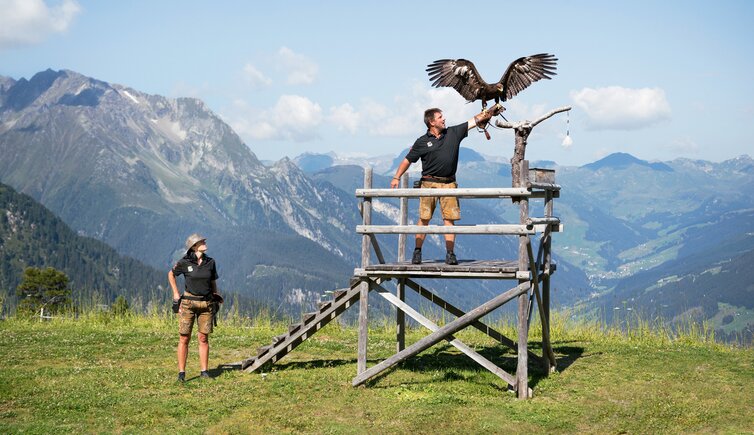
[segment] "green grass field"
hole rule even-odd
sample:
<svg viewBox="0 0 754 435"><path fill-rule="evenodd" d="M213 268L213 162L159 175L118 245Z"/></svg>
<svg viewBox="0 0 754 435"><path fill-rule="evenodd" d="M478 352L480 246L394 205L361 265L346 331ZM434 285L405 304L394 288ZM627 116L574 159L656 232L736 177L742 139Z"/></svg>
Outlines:
<svg viewBox="0 0 754 435"><path fill-rule="evenodd" d="M103 316L91 316L79 320L27 321L12 318L0 321L0 433L120 432L135 433L413 433L681 433L698 432L751 433L754 429L754 350L721 346L691 332L676 339L644 330L622 333L585 324L569 326L558 319L553 327L554 348L559 360L558 372L547 377L532 364L529 372L535 398L519 401L503 382L446 344L437 345L363 387L353 388L350 383L356 371L356 329L331 324L264 373L212 370L214 380L199 379L196 340L191 343L186 384L176 383L175 353L177 326L173 319L156 316L113 319ZM211 340L210 366L241 360L287 327L265 321L252 325L232 321L220 324ZM515 356L476 332L466 331L456 336L511 372L515 371ZM376 325L370 332L370 365L391 354L395 345L391 328ZM411 329L407 342L417 341L426 332ZM506 336L515 337L511 325L499 325ZM530 346L539 353L537 337L532 337Z"/></svg>

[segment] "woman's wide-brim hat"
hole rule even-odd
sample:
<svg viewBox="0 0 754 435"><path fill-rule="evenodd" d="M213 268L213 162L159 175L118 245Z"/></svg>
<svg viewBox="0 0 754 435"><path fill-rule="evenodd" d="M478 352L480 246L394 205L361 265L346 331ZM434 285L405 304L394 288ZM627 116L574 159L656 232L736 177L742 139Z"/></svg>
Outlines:
<svg viewBox="0 0 754 435"><path fill-rule="evenodd" d="M199 234L198 233L194 233L188 237L185 243L186 249L189 250L196 244L202 241L206 241L207 239Z"/></svg>

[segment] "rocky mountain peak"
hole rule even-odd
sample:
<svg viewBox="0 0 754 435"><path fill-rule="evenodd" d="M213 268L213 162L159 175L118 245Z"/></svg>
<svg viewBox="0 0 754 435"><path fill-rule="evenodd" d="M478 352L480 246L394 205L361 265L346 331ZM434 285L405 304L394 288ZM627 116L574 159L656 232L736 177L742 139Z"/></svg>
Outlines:
<svg viewBox="0 0 754 435"><path fill-rule="evenodd" d="M0 75L0 94L4 93L4 92L17 82L13 78Z"/></svg>
<svg viewBox="0 0 754 435"><path fill-rule="evenodd" d="M183 240L188 233L199 231L226 242L215 251L230 257L252 245L250 238L268 248L248 253L244 258L233 258L228 282L240 284L254 279L255 264L268 264L270 258L291 258L291 250L312 258L278 273L298 276L298 286L331 285L332 277L322 282L323 270L348 270L344 258L351 254L352 230L342 222L354 219L351 215L338 215L338 210L353 211L342 203L347 199L331 190L323 193L287 158L268 168L259 161L238 135L200 100L195 98L171 98L147 94L123 85L107 83L69 70L46 70L29 79L4 80L0 110L0 180L42 202L81 234L94 236L125 252L160 267L171 262L175 247L171 240ZM314 267L317 276L296 272L310 267L326 257L331 267Z"/></svg>
<svg viewBox="0 0 754 435"><path fill-rule="evenodd" d="M731 171L742 174L754 174L754 160L748 155L742 155L732 159L722 162L721 166L723 167L726 172Z"/></svg>

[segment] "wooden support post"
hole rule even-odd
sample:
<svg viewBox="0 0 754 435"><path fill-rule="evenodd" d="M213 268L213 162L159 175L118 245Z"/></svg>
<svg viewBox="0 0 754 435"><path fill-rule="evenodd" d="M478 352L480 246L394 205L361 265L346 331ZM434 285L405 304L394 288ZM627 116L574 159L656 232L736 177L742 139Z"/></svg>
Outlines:
<svg viewBox="0 0 754 435"><path fill-rule="evenodd" d="M512 183L512 187L526 187L528 180L528 160L524 169L522 165L525 160L525 154L528 136L530 133L532 128L529 124L516 127L515 130L515 144L514 153L511 159ZM516 202L517 198L514 198L514 202ZM524 170L526 174L522 173Z"/></svg>
<svg viewBox="0 0 754 435"><path fill-rule="evenodd" d="M405 331L406 325L405 314L402 309L397 307L396 320L396 351L399 352L405 348ZM408 197L400 197L400 225L407 225L408 221ZM406 234L399 234L398 239L398 263L402 262L406 260ZM405 279L399 279L397 285L396 293L398 298L401 302L405 302ZM408 174L403 174L400 180L400 188L408 188Z"/></svg>
<svg viewBox="0 0 754 435"><path fill-rule="evenodd" d="M517 382L516 388L519 400L529 398L528 389L528 303L527 292L518 295L518 338L517 342L518 346L517 358L518 362L516 374ZM523 235L519 236L518 267L518 271L524 271L529 269L529 265L527 248L528 242L528 236ZM518 172L519 180L514 180L519 186L525 185L528 180L528 160L521 160ZM529 217L528 207L529 203L527 197L519 197L520 215L520 221L523 225ZM519 286L525 286L529 291L530 287L530 279L519 279ZM519 134L518 129L516 135L517 144L518 146ZM530 271L531 275L539 271Z"/></svg>
<svg viewBox="0 0 754 435"><path fill-rule="evenodd" d="M552 347L550 331L551 327L550 310L550 283L552 255L551 250L551 231L548 227L543 236L545 237L543 250L544 258L543 257L544 272L542 282L542 301L544 312L544 317L546 320L546 325L543 324L543 328L546 328L548 340L547 346L550 350L551 355L550 360L550 365L548 369L548 373L556 369L556 361ZM554 203L552 191L546 191L545 200L544 214L546 218L550 218L554 216ZM543 329L543 338L546 332Z"/></svg>
<svg viewBox="0 0 754 435"><path fill-rule="evenodd" d="M367 281L363 281L360 285L359 322L358 348L357 365L357 374L361 374L366 370L367 352L368 324L368 303L369 285ZM369 264L370 260L371 241L369 235L366 234L362 236L362 268L366 268ZM365 226L371 224L371 212L372 206L371 201L371 197L364 197L362 205L363 222ZM364 170L364 188L369 190L372 186L372 168L367 166Z"/></svg>
<svg viewBox="0 0 754 435"><path fill-rule="evenodd" d="M555 357L550 345L549 330L549 323L546 318L542 301L539 290L538 274L532 274L532 291L536 298L540 315L540 319L542 324L542 345L543 355L542 359L546 374L550 372L550 364L554 365ZM526 247L530 265L536 264L534 259L533 250L530 241Z"/></svg>
<svg viewBox="0 0 754 435"><path fill-rule="evenodd" d="M400 197L400 216L399 225L407 225L408 221L408 197ZM406 260L406 244L407 234L399 234L398 241L398 261L401 262ZM404 189L408 187L408 174L404 174L400 180L400 187Z"/></svg>
<svg viewBox="0 0 754 435"><path fill-rule="evenodd" d="M550 317L550 289L549 285L550 281L552 256L551 251L551 231L546 231L544 235L545 239L544 246L544 257L543 261L545 276L543 280L543 301L545 308L546 317L549 325ZM548 218L553 217L554 207L553 193L550 191L546 191L545 196L545 217Z"/></svg>
<svg viewBox="0 0 754 435"><path fill-rule="evenodd" d="M353 386L361 385L369 379L390 368L402 361L423 351L451 335L468 326L475 321L489 313L515 297L525 293L528 289L528 280L526 283L515 287L502 294L501 294L472 310L465 315L447 324L436 331L413 344L402 351L397 353L360 374L355 377L352 382Z"/></svg>
<svg viewBox="0 0 754 435"><path fill-rule="evenodd" d="M396 352L399 352L405 348L405 337L406 323L405 314L402 309L397 307L396 318ZM396 296L401 302L405 302L406 284L406 278L402 278L397 281Z"/></svg>

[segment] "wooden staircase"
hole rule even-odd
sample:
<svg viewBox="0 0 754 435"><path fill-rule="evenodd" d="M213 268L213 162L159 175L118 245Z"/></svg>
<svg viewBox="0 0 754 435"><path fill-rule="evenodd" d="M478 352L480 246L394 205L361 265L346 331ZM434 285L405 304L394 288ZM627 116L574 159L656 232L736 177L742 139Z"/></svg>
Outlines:
<svg viewBox="0 0 754 435"><path fill-rule="evenodd" d="M360 290L360 280L352 279L350 287L333 291L331 300L319 303L319 311L307 313L302 316L301 322L290 325L287 333L282 334L273 338L271 344L258 348L257 355L240 362L241 369L251 373L269 363L275 363L289 353L304 341L309 338L359 300Z"/></svg>

